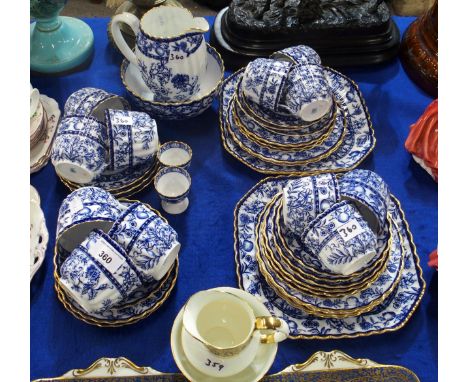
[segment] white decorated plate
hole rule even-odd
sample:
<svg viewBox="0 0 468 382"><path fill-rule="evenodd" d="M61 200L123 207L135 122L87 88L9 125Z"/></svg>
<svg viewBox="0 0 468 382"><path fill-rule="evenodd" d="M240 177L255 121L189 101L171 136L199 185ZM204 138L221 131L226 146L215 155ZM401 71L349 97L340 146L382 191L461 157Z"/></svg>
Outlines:
<svg viewBox="0 0 468 382"><path fill-rule="evenodd" d="M264 280L259 271L255 253L255 226L259 215L265 206L277 193L281 191L291 177L276 177L265 179L252 188L239 202L235 211L235 241L234 245L238 279L240 287L260 299L267 307L272 314L281 318L288 322L292 338L318 339L327 338L355 337L376 334L399 329L407 322L419 304L425 288L425 283L422 277L422 272L412 237L397 199L393 197L389 207L392 218L401 235L401 242L402 252L405 259L402 277L396 288L384 302L371 311L356 317L341 319L323 319L306 313L292 306L276 294L272 288Z"/></svg>
<svg viewBox="0 0 468 382"><path fill-rule="evenodd" d="M44 135L35 146L30 149L30 173L36 172L43 168L47 164L51 154L51 150L61 112L60 111L58 104L55 100L44 95L40 95L40 100L47 116L47 126Z"/></svg>
<svg viewBox="0 0 468 382"><path fill-rule="evenodd" d="M334 90L335 97L347 111L346 115L347 127L346 133L341 144L331 155L321 160L306 164L289 166L267 162L250 154L241 148L233 139L229 132L227 121L229 117L228 110L229 103L235 92L237 82L242 73L243 69L236 72L225 80L222 87L219 113L221 136L225 149L233 156L247 166L258 172L273 174L311 173L334 172L347 171L359 165L369 154L375 146L375 138L370 118L360 92L355 83L345 76L327 67L327 75L330 85Z"/></svg>
<svg viewBox="0 0 468 382"><path fill-rule="evenodd" d="M30 200L30 282L44 261L49 236L43 212L40 207L38 199L38 195L32 193Z"/></svg>

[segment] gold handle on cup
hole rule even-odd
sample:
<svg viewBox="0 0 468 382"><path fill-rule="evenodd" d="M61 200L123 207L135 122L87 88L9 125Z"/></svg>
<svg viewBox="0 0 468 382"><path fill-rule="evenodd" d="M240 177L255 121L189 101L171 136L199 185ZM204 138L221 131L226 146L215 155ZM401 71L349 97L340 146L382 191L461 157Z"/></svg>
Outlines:
<svg viewBox="0 0 468 382"><path fill-rule="evenodd" d="M275 332L267 334L261 334L260 338L260 342L264 344L270 344L280 342L287 338L289 334L289 330L288 326L286 322L276 317L270 316L261 316L256 318L255 323L255 330L274 330Z"/></svg>

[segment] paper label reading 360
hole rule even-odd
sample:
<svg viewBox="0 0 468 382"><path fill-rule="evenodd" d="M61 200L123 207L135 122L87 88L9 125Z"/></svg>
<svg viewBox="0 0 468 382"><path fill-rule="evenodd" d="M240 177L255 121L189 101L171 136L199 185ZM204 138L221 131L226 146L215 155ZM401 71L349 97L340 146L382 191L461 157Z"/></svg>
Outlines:
<svg viewBox="0 0 468 382"><path fill-rule="evenodd" d="M345 242L346 242L352 239L358 235L364 232L364 230L357 220L353 219L351 219L351 220L344 224L338 228L338 232Z"/></svg>
<svg viewBox="0 0 468 382"><path fill-rule="evenodd" d="M95 259L103 265L106 269L112 273L112 274L116 272L125 261L124 257L118 253L101 247L94 256Z"/></svg>

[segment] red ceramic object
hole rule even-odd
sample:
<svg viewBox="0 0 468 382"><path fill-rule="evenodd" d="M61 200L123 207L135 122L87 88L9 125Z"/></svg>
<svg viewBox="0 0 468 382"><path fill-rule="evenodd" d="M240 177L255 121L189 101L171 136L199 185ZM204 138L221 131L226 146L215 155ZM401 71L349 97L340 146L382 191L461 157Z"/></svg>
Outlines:
<svg viewBox="0 0 468 382"><path fill-rule="evenodd" d="M436 99L428 106L422 116L411 126L409 135L405 143L405 147L413 156L416 161L434 178L437 183L438 179L438 100Z"/></svg>
<svg viewBox="0 0 468 382"><path fill-rule="evenodd" d="M436 248L429 256L429 260L428 264L429 266L435 268L437 271L438 269L438 251Z"/></svg>

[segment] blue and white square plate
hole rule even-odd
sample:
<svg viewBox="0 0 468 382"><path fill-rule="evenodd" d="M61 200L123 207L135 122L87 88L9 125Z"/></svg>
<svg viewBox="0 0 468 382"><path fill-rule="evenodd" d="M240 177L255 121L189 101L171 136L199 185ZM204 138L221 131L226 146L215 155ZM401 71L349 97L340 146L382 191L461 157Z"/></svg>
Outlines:
<svg viewBox="0 0 468 382"><path fill-rule="evenodd" d="M393 292L379 305L369 312L354 317L342 318L320 318L305 312L291 305L282 298L272 289L261 275L256 257L255 248L256 237L255 230L258 219L265 206L277 193L281 191L292 177L268 177L253 187L237 204L234 218L235 256L239 286L258 298L263 302L272 314L285 320L289 325L291 338L318 339L352 337L365 336L398 330L408 321L418 306L424 293L425 286L419 261L409 228L397 199L393 196L389 206L390 216L401 235L401 249L404 260L401 279Z"/></svg>
<svg viewBox="0 0 468 382"><path fill-rule="evenodd" d="M230 154L247 166L258 172L270 174L286 174L336 172L348 171L359 165L369 154L375 146L375 139L371 121L361 93L355 83L345 76L329 68L325 68L328 80L336 101L341 104L345 120L342 125L347 125L344 134L336 143L336 133L329 138L330 147L327 146L325 152L320 155L311 154L291 151L285 156L283 152L263 148L260 153L263 157L252 155L252 152L257 152L255 143L244 136L240 136L236 125L232 123L232 114L229 108L230 102L235 93L238 82L244 70L242 69L234 73L225 80L222 87L219 111L220 126L223 145ZM332 147L334 138L337 147Z"/></svg>

